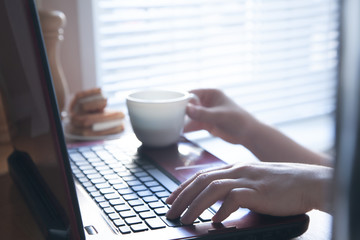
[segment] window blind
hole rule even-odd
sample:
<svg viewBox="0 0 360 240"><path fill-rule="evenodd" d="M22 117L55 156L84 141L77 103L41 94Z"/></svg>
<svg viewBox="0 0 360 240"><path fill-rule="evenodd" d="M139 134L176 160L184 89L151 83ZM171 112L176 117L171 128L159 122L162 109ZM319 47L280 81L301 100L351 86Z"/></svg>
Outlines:
<svg viewBox="0 0 360 240"><path fill-rule="evenodd" d="M332 113L335 108L335 103L337 68L337 54L339 31L339 5L338 0L169 0L94 0L97 64L99 82L109 99L109 106L115 108L124 108L125 96L134 89L156 87L187 90L204 87L213 87L222 89L243 107L262 120L273 124Z"/></svg>

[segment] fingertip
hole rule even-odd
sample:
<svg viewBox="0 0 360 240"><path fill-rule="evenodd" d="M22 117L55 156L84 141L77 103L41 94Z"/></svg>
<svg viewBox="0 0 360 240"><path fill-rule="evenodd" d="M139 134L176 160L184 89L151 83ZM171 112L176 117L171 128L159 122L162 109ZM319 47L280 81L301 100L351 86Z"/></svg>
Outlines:
<svg viewBox="0 0 360 240"><path fill-rule="evenodd" d="M226 218L219 217L218 214L216 214L211 218L213 219L211 219L213 223L220 223Z"/></svg>
<svg viewBox="0 0 360 240"><path fill-rule="evenodd" d="M165 216L167 219L171 219L171 214L168 212L171 210L167 210L169 211L165 214Z"/></svg>
<svg viewBox="0 0 360 240"><path fill-rule="evenodd" d="M164 201L168 204L172 204L174 200L174 197L171 195Z"/></svg>
<svg viewBox="0 0 360 240"><path fill-rule="evenodd" d="M189 214L184 214L180 219L181 223L185 225L189 225L193 223L195 219L192 219L191 216L187 215Z"/></svg>
<svg viewBox="0 0 360 240"><path fill-rule="evenodd" d="M166 218L170 219L174 219L177 217L175 217L172 209L171 207L165 215Z"/></svg>

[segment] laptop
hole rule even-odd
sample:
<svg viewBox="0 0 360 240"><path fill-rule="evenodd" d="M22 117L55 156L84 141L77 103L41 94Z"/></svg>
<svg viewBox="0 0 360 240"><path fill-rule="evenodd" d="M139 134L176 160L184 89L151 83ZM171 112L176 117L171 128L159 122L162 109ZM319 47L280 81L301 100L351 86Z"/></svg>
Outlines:
<svg viewBox="0 0 360 240"><path fill-rule="evenodd" d="M240 209L220 224L212 223L211 218L221 203L217 203L207 210L191 225L184 225L178 220L167 220L165 216L168 207L163 200L182 182L196 172L204 168L224 165L224 162L185 138L180 140L178 144L162 149L143 148L131 132L124 134L118 139L112 140L66 144L60 115L58 111L55 94L44 46L35 3L31 0L2 0L0 4L1 53L0 58L0 88L12 134L12 142L15 150L8 158L10 173L23 195L46 238L51 239L213 239L286 239L298 236L306 231L309 223L309 217L305 214L286 217L277 217L258 214L247 209Z"/></svg>

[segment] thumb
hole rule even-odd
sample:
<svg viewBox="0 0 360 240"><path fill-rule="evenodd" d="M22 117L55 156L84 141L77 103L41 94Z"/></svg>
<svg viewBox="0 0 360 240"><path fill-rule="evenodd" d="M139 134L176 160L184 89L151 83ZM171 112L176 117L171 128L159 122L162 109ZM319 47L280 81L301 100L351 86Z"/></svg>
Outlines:
<svg viewBox="0 0 360 240"><path fill-rule="evenodd" d="M253 204L257 204L256 192L252 189L246 188L238 188L232 190L225 199L220 208L217 212L213 217L213 221L218 223L224 220L232 213L239 209L239 207L251 209L256 206Z"/></svg>

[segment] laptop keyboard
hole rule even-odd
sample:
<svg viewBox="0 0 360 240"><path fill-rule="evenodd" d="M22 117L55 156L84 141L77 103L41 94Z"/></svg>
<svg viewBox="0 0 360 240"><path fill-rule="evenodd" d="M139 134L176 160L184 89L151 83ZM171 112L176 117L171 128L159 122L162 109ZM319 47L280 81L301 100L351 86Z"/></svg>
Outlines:
<svg viewBox="0 0 360 240"><path fill-rule="evenodd" d="M69 149L69 153L71 165L74 176L81 184L94 200L101 209L115 232L119 233L126 234L169 227L178 227L182 225L179 219L175 220L167 220L165 215L170 207L164 202L177 185L150 162L141 157L134 151L127 149L122 149L117 145L108 144L104 145L91 147L82 147ZM193 224L211 221L213 214L207 209Z"/></svg>

